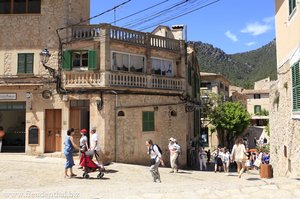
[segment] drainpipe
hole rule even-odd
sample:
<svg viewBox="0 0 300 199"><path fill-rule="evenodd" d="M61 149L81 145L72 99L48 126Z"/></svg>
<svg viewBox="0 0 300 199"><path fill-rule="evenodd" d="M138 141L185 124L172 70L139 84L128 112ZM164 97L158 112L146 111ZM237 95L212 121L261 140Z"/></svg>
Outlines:
<svg viewBox="0 0 300 199"><path fill-rule="evenodd" d="M117 146L117 112L118 106L117 108L118 100L118 93L115 91L114 90L110 91L110 92L115 95L115 127L114 125L115 133L115 162L117 162L117 151L118 153Z"/></svg>

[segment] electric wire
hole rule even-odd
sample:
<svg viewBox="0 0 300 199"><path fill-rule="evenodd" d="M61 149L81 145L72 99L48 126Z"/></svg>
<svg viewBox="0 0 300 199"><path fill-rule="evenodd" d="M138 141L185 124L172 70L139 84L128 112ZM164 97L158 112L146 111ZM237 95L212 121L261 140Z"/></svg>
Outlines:
<svg viewBox="0 0 300 199"><path fill-rule="evenodd" d="M124 17L119 19L109 23L111 24L122 21L125 19L129 18L136 15L151 9L161 5L171 0L165 0L163 1L151 6L139 11Z"/></svg>
<svg viewBox="0 0 300 199"><path fill-rule="evenodd" d="M156 18L157 17L162 15L167 12L170 12L170 10L177 8L177 7L187 3L188 2L195 1L197 0L185 0L183 1L182 1L178 3L171 5L171 6L157 12L148 16L144 17L140 19L135 19L124 25L123 26L123 27L128 28L130 28L137 25L137 24L141 24L145 22Z"/></svg>
<svg viewBox="0 0 300 199"><path fill-rule="evenodd" d="M201 9L211 5L218 2L219 1L221 0L217 0L215 1L214 1L205 5L198 7L189 11L184 13L177 16L174 16L170 18L159 22L143 28L139 29L139 31L143 31L148 29L152 27L154 27L160 24L165 23L167 22L181 17L194 12Z"/></svg>

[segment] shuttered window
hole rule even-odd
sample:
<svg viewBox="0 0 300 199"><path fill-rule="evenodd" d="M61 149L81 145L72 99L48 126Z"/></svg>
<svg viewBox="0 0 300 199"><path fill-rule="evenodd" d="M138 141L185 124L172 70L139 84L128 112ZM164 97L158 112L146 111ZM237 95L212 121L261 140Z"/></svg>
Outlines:
<svg viewBox="0 0 300 199"><path fill-rule="evenodd" d="M154 121L154 112L142 112L142 127L143 131L153 131L155 130L154 126L155 128Z"/></svg>
<svg viewBox="0 0 300 199"><path fill-rule="evenodd" d="M257 114L261 113L261 105L255 105L254 108L254 113Z"/></svg>
<svg viewBox="0 0 300 199"><path fill-rule="evenodd" d="M36 14L41 12L41 0L0 0L0 14Z"/></svg>
<svg viewBox="0 0 300 199"><path fill-rule="evenodd" d="M292 66L292 91L293 111L299 111L300 109L300 99L299 101L300 93L300 85L299 68L299 62Z"/></svg>
<svg viewBox="0 0 300 199"><path fill-rule="evenodd" d="M18 74L32 74L33 72L33 68L34 54L32 53L19 53L18 56L18 68L17 70Z"/></svg>
<svg viewBox="0 0 300 199"><path fill-rule="evenodd" d="M96 51L92 50L88 50L90 51L63 51L62 64L62 68L65 70L93 70L97 69L97 63L98 63L97 59L97 55Z"/></svg>
<svg viewBox="0 0 300 199"><path fill-rule="evenodd" d="M289 15L292 14L292 13L296 7L296 0L289 0Z"/></svg>

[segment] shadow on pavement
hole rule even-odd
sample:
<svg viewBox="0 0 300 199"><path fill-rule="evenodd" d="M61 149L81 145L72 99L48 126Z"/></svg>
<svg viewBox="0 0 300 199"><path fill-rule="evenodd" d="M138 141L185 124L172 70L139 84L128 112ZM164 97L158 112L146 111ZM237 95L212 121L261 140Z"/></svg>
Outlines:
<svg viewBox="0 0 300 199"><path fill-rule="evenodd" d="M116 170L110 169L105 169L105 171L103 172L108 173L116 173L120 171Z"/></svg>
<svg viewBox="0 0 300 199"><path fill-rule="evenodd" d="M259 178L248 178L245 180L253 181L262 180Z"/></svg>
<svg viewBox="0 0 300 199"><path fill-rule="evenodd" d="M193 174L190 172L182 171L178 171L178 173L183 174Z"/></svg>
<svg viewBox="0 0 300 199"><path fill-rule="evenodd" d="M76 176L78 177L74 177L70 179L79 179L84 180L82 179L89 180L108 180L111 178L104 177L100 178L100 179L96 177L90 177L87 179L86 179L82 177Z"/></svg>

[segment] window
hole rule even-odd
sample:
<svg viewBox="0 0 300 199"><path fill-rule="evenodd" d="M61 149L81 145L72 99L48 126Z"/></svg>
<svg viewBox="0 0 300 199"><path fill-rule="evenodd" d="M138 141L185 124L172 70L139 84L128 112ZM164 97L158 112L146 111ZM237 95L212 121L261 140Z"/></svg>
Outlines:
<svg viewBox="0 0 300 199"><path fill-rule="evenodd" d="M142 127L143 131L154 131L154 112L142 112Z"/></svg>
<svg viewBox="0 0 300 199"><path fill-rule="evenodd" d="M166 60L162 59L152 58L152 74L162 75L167 76L173 76L173 65L171 60Z"/></svg>
<svg viewBox="0 0 300 199"><path fill-rule="evenodd" d="M261 97L261 95L259 94L254 94L254 99L260 99Z"/></svg>
<svg viewBox="0 0 300 199"><path fill-rule="evenodd" d="M0 14L27 14L40 13L41 11L41 0L0 0Z"/></svg>
<svg viewBox="0 0 300 199"><path fill-rule="evenodd" d="M72 64L73 69L87 68L88 68L88 51L78 51L76 52L72 52L72 60L73 66Z"/></svg>
<svg viewBox="0 0 300 199"><path fill-rule="evenodd" d="M144 72L145 64L145 57L143 56L128 54L116 52L112 52L112 70L117 70L133 72L138 72L142 73Z"/></svg>
<svg viewBox="0 0 300 199"><path fill-rule="evenodd" d="M255 105L254 108L254 112L255 114L259 114L261 111L261 105Z"/></svg>
<svg viewBox="0 0 300 199"><path fill-rule="evenodd" d="M299 99L300 95L300 84L299 67L299 62L292 66L292 95L293 111L299 111L300 109L300 103Z"/></svg>
<svg viewBox="0 0 300 199"><path fill-rule="evenodd" d="M212 88L211 82L201 82L200 87L203 88L207 88L209 90L213 89Z"/></svg>
<svg viewBox="0 0 300 199"><path fill-rule="evenodd" d="M33 62L34 54L32 53L19 53L18 56L18 66L17 73L20 74L32 74L33 72Z"/></svg>
<svg viewBox="0 0 300 199"><path fill-rule="evenodd" d="M97 69L97 56L96 51L92 50L84 50L78 51L80 50L76 51L63 51L62 63L63 61L62 68L65 70L73 70L71 69L78 70L92 70Z"/></svg>
<svg viewBox="0 0 300 199"><path fill-rule="evenodd" d="M296 0L289 0L289 15L291 15L296 7Z"/></svg>

